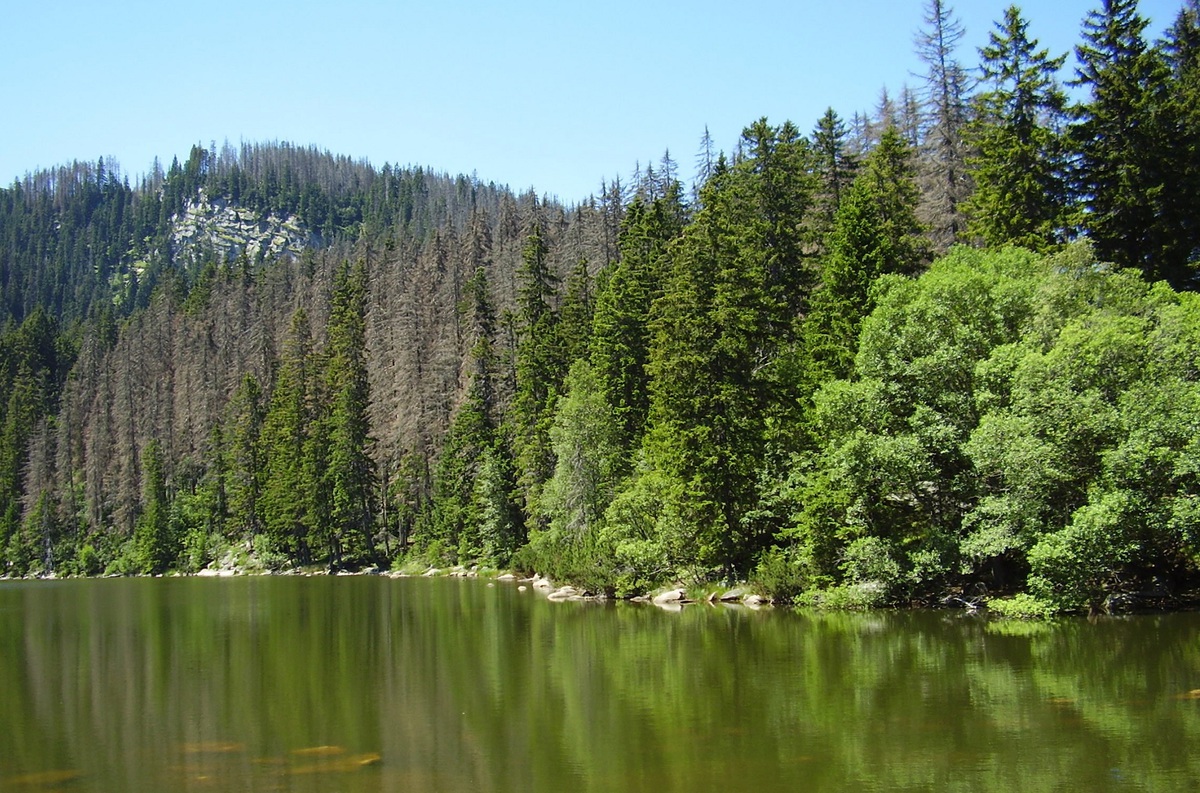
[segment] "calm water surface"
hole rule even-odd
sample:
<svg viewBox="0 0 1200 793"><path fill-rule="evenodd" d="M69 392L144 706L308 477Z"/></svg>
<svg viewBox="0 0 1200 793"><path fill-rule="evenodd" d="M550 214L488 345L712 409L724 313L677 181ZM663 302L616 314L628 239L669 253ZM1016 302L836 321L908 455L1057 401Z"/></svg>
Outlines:
<svg viewBox="0 0 1200 793"><path fill-rule="evenodd" d="M554 603L511 585L455 579L273 578L0 582L0 791L690 791L1200 790L1200 614L1034 625L993 622L952 613L802 615L695 606L674 614L631 604Z"/></svg>

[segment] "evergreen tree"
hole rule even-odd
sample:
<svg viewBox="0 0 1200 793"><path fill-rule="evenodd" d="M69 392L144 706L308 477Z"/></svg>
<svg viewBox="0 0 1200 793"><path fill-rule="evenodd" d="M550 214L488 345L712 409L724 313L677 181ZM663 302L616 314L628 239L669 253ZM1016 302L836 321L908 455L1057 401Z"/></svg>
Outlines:
<svg viewBox="0 0 1200 793"><path fill-rule="evenodd" d="M467 394L455 410L441 447L433 477L430 515L415 538L417 549L432 563L485 561L494 564L506 564L523 536L517 511L512 501L514 487L511 460L495 421L498 411L494 378L496 363L493 347L495 321L485 269L480 265L467 284L465 324L471 345L467 363Z"/></svg>
<svg viewBox="0 0 1200 793"><path fill-rule="evenodd" d="M637 199L627 209L620 236L620 259L608 270L605 286L597 297L593 322L591 359L595 373L618 420L626 448L633 449L639 444L647 421L650 399L647 366L651 341L649 322L653 302L661 295L669 270L668 246L683 230L683 217L678 191L648 205Z"/></svg>
<svg viewBox="0 0 1200 793"><path fill-rule="evenodd" d="M133 540L132 559L135 569L145 574L160 574L166 571L177 555L169 517L170 511L161 448L157 440L152 440L143 448L142 463L142 509L134 530Z"/></svg>
<svg viewBox="0 0 1200 793"><path fill-rule="evenodd" d="M549 438L549 428L565 367L558 314L552 307L558 281L551 269L548 252L540 224L535 224L526 240L519 276L519 333L515 362L516 393L508 416L513 453L517 471L517 480L526 514L530 519L539 514L537 506L543 484L553 472L553 459Z"/></svg>
<svg viewBox="0 0 1200 793"><path fill-rule="evenodd" d="M240 537L254 537L261 531L260 498L264 468L263 453L260 438L263 422L262 392L256 378L247 372L243 377L229 404L228 410L229 420L224 439L226 459L225 470L227 481L224 489L227 501L229 523Z"/></svg>
<svg viewBox="0 0 1200 793"><path fill-rule="evenodd" d="M1090 13L1084 24L1084 43L1075 49L1079 64L1075 83L1090 90L1089 98L1075 109L1069 137L1077 162L1072 182L1085 207L1084 224L1100 258L1123 266L1139 268L1151 279L1163 278L1179 289L1190 285L1193 271L1191 260L1196 246L1187 237L1182 217L1194 213L1194 198L1178 183L1176 147L1181 143L1170 113L1170 84L1168 67L1160 52L1150 47L1143 36L1148 21L1138 13L1136 0L1104 0L1100 9Z"/></svg>
<svg viewBox="0 0 1200 793"><path fill-rule="evenodd" d="M968 107L969 79L966 71L955 57L955 49L965 34L950 5L942 0L927 0L924 20L926 27L917 34L917 55L927 67L923 97L925 119L920 168L922 187L921 220L928 228L935 251L944 252L956 241L965 228L961 205L971 193L963 134L969 116Z"/></svg>
<svg viewBox="0 0 1200 793"><path fill-rule="evenodd" d="M366 363L366 329L365 316L368 284L365 260L360 259L353 265L346 261L336 277L329 323L328 359L326 374L330 403L328 417L328 471L333 564L338 567L344 562L376 561L373 535L374 466L368 453L370 443L368 418L369 392Z"/></svg>
<svg viewBox="0 0 1200 793"><path fill-rule="evenodd" d="M816 229L818 237L823 237L832 226L834 217L845 193L853 181L858 165L857 158L851 150L849 142L849 132L844 122L832 108L828 108L815 127L811 136L816 171L820 182L820 188L815 209Z"/></svg>
<svg viewBox="0 0 1200 793"><path fill-rule="evenodd" d="M797 382L790 366L797 350L797 331L814 277L803 226L814 194L811 147L790 122L773 128L764 119L745 129L740 146L744 157L728 170L720 164L702 194L702 207L680 241L666 292L655 304L654 335L648 368L652 376L651 431L647 438L648 463L665 476L668 512L676 516L665 530L676 535L665 539L666 547L689 549L690 562L708 573L744 571L769 534L769 526L746 518L759 501L759 485L787 448L798 418Z"/></svg>
<svg viewBox="0 0 1200 793"><path fill-rule="evenodd" d="M913 154L896 127L889 127L867 158L862 171L850 189L837 214L830 237L829 252L822 263L821 288L814 297L812 310L804 322L811 364L806 374L814 388L828 378L849 376L856 351L861 320L871 311L870 290L876 278L885 274L914 275L929 258L916 210L918 199Z"/></svg>
<svg viewBox="0 0 1200 793"><path fill-rule="evenodd" d="M15 572L24 573L38 552L21 539L22 513L29 445L40 422L57 409L57 400L73 360L73 353L58 332L58 323L40 306L33 309L18 327L0 336L0 419L0 554L6 555Z"/></svg>
<svg viewBox="0 0 1200 793"><path fill-rule="evenodd" d="M433 564L445 564L480 560L483 551L479 530L480 517L474 509L473 492L485 452L491 448L495 440L493 429L487 416L485 380L473 379L466 398L457 408L442 445L434 474L432 499L433 517L427 536L419 538L419 548Z"/></svg>
<svg viewBox="0 0 1200 793"><path fill-rule="evenodd" d="M580 258L568 279L566 291L560 311L560 333L563 361L568 362L584 358L587 354L591 339L592 321L594 309L594 300L592 280L588 272L588 263L586 258Z"/></svg>
<svg viewBox="0 0 1200 793"><path fill-rule="evenodd" d="M1171 204L1177 211L1173 221L1173 232L1178 239L1175 246L1179 256L1186 257L1188 268L1186 288L1194 289L1196 260L1200 258L1200 217L1193 211L1200 194L1200 1L1187 0L1160 46L1170 70L1171 85L1167 98L1168 106L1163 110L1176 130L1175 140L1166 153L1171 159L1167 173L1172 179L1175 195L1171 196Z"/></svg>
<svg viewBox="0 0 1200 793"><path fill-rule="evenodd" d="M1014 244L1039 250L1062 240L1069 230L1065 156L1061 136L1066 110L1066 96L1054 78L1066 57L1051 58L1028 34L1028 25L1015 5L1008 7L1004 19L991 34L989 45L981 50L983 78L988 88L975 96L975 115L965 131L973 152L969 160L975 191L965 205L970 234L989 246Z"/></svg>
<svg viewBox="0 0 1200 793"><path fill-rule="evenodd" d="M307 442L314 415L311 400L313 369L311 332L306 311L299 309L293 314L289 335L283 352L262 431L262 444L266 470L261 497L264 528L275 549L304 564L311 563L312 557L306 525L306 500L300 497L305 485L305 454L310 451Z"/></svg>

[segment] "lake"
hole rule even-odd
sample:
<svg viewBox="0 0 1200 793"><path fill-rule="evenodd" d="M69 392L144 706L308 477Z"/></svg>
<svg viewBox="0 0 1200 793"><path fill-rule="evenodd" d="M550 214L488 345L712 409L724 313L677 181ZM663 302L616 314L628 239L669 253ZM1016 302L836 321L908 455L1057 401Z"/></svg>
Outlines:
<svg viewBox="0 0 1200 793"><path fill-rule="evenodd" d="M714 791L1197 790L1200 780L1200 615L1194 613L1041 623L1000 622L952 611L809 614L694 604L675 614L635 603L556 602L502 581L360 577L0 581L0 791Z"/></svg>

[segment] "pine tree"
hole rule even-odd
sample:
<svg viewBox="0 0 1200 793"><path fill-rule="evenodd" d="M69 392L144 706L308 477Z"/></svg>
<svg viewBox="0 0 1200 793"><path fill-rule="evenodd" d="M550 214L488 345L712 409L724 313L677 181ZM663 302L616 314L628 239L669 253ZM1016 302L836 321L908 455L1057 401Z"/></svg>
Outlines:
<svg viewBox="0 0 1200 793"><path fill-rule="evenodd" d="M834 217L843 197L853 180L858 166L857 159L851 150L848 139L849 135L846 125L832 108L828 108L813 130L811 137L817 175L820 181L820 187L815 214L817 236L822 237L832 226Z"/></svg>
<svg viewBox="0 0 1200 793"><path fill-rule="evenodd" d="M311 331L306 311L298 309L294 314L264 421L261 438L266 470L261 497L264 528L275 549L304 564L311 563L312 557L306 525L306 500L298 496L303 492L306 447L311 425L314 419L311 398L313 370Z"/></svg>
<svg viewBox="0 0 1200 793"><path fill-rule="evenodd" d="M152 440L143 448L142 463L142 510L136 524L133 539L133 564L140 572L148 574L160 574L166 571L177 555L169 518L169 506L161 447L157 440Z"/></svg>
<svg viewBox="0 0 1200 793"><path fill-rule="evenodd" d="M526 515L532 518L538 514L537 504L542 486L552 473L553 459L548 432L565 367L563 358L558 315L552 304L558 281L551 269L547 248L540 224L535 223L526 240L519 276L519 331L515 360L516 389L508 420L518 483Z"/></svg>
<svg viewBox="0 0 1200 793"><path fill-rule="evenodd" d="M1148 45L1143 35L1148 21L1138 13L1136 0L1104 0L1100 9L1092 12L1084 22L1084 43L1075 49L1079 65L1074 83L1090 90L1090 98L1076 108L1068 134L1077 163L1073 178L1075 193L1082 197L1085 210L1084 224L1100 258L1141 270L1151 279L1163 278L1179 289L1191 283L1194 245L1181 231L1181 217L1194 211L1194 202L1176 182L1176 148L1180 143L1169 109L1169 71L1161 53Z"/></svg>
<svg viewBox="0 0 1200 793"><path fill-rule="evenodd" d="M677 190L650 205L636 199L627 209L620 236L620 258L607 274L606 285L597 297L593 321L591 361L608 403L613 409L621 427L624 447L631 449L640 443L649 411L649 378L646 370L651 340L649 321L652 303L661 295L669 269L668 246L682 232L683 218Z"/></svg>
<svg viewBox="0 0 1200 793"><path fill-rule="evenodd" d="M973 152L969 160L975 191L964 205L970 235L993 247L1011 243L1039 250L1063 240L1069 229L1065 155L1061 138L1068 100L1054 78L1066 57L1053 58L1028 35L1028 25L1015 5L1007 8L1004 19L991 34L989 45L981 50L983 76L988 88L975 97L976 113L965 131Z"/></svg>
<svg viewBox="0 0 1200 793"><path fill-rule="evenodd" d="M368 418L369 394L366 361L366 329L365 316L368 284L365 260L360 259L353 265L346 261L336 278L329 324L328 359L326 375L330 403L328 417L328 479L331 500L329 506L332 535L333 564L376 561L373 533L374 466L368 452L370 443Z"/></svg>
<svg viewBox="0 0 1200 793"><path fill-rule="evenodd" d="M921 220L928 228L935 250L945 252L966 228L961 206L971 192L963 134L968 118L969 79L953 52L964 36L964 30L948 4L942 0L927 0L924 20L926 28L919 32L916 40L918 56L927 66L923 96L925 119L920 168L922 187Z"/></svg>
<svg viewBox="0 0 1200 793"><path fill-rule="evenodd" d="M861 321L870 311L870 288L875 279L887 273L914 275L928 260L928 252L916 214L918 196L912 152L895 127L890 127L870 154L837 213L830 238L829 251L822 264L822 285L814 298L812 311L804 320L811 365L807 374L814 390L823 380L850 375L856 350Z"/></svg>

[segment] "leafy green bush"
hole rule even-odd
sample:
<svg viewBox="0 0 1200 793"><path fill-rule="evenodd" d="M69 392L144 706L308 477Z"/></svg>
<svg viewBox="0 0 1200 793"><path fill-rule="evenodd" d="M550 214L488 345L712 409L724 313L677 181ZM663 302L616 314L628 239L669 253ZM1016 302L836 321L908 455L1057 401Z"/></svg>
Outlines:
<svg viewBox="0 0 1200 793"><path fill-rule="evenodd" d="M79 574L87 576L92 576L99 575L103 569L102 561L98 552L91 543L84 543L79 552L76 562L76 569Z"/></svg>
<svg viewBox="0 0 1200 793"><path fill-rule="evenodd" d="M252 558L262 569L277 572L288 568L291 563L287 553L279 549L268 535L260 534L253 538L252 545L253 551Z"/></svg>
<svg viewBox="0 0 1200 793"><path fill-rule="evenodd" d="M792 602L807 588L807 579L792 550L774 547L764 552L760 557L751 579L766 594L778 602Z"/></svg>
<svg viewBox="0 0 1200 793"><path fill-rule="evenodd" d="M807 592L798 597L795 602L797 606L831 610L866 610L887 605L889 593L888 588L884 583L877 581L868 581L860 583L848 584Z"/></svg>
<svg viewBox="0 0 1200 793"><path fill-rule="evenodd" d="M1051 603L1026 593L1021 593L1011 597L988 600L988 609L994 615L1006 618L1019 619L1044 619L1054 615L1059 610Z"/></svg>

